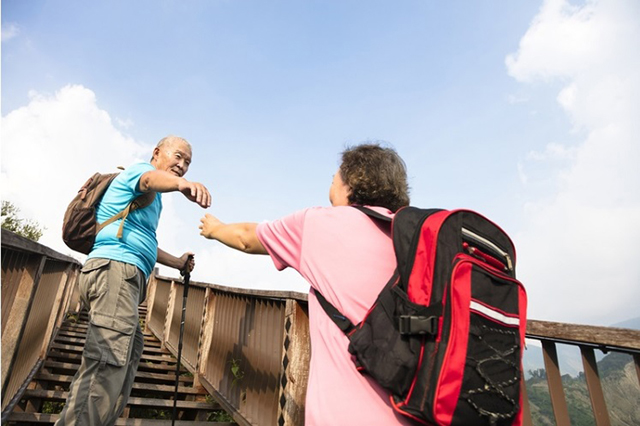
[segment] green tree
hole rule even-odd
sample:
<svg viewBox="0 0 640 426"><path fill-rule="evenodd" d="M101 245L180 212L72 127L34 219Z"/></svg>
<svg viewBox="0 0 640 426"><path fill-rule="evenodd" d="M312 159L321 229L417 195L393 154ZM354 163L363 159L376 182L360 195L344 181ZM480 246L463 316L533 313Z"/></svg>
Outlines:
<svg viewBox="0 0 640 426"><path fill-rule="evenodd" d="M2 228L18 234L33 241L38 241L41 237L45 228L35 221L21 219L18 215L20 210L13 203L2 200L1 212L2 220L1 226Z"/></svg>

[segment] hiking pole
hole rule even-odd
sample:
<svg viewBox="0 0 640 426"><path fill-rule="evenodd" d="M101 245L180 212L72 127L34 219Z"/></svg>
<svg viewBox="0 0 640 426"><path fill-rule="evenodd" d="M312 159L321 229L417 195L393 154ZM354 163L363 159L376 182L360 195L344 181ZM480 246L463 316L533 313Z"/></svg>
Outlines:
<svg viewBox="0 0 640 426"><path fill-rule="evenodd" d="M190 254L183 269L179 272L183 277L183 284L184 288L183 295L183 302L182 307L180 328L177 359L176 366L175 390L174 395L172 417L172 426L174 426L177 412L177 406L178 392L182 350L186 308L190 276L189 265L192 257Z"/></svg>

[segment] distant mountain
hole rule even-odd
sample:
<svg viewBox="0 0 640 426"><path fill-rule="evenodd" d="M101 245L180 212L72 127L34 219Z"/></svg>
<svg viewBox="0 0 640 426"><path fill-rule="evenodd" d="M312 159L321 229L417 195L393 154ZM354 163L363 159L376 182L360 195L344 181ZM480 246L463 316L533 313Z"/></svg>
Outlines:
<svg viewBox="0 0 640 426"><path fill-rule="evenodd" d="M598 362L598 368L612 426L621 426L640 425L640 407L638 403L640 392L634 363L629 355L618 353L611 353ZM572 426L595 426L584 374L579 374L576 378L564 374L562 378L569 414ZM527 391L534 425L554 425L555 423L544 370L538 370L526 381Z"/></svg>
<svg viewBox="0 0 640 426"><path fill-rule="evenodd" d="M625 321L614 324L610 327L624 328L638 330L640 330L640 317L635 318L631 319Z"/></svg>
<svg viewBox="0 0 640 426"><path fill-rule="evenodd" d="M571 376L576 377L583 369L582 360L579 348L575 346L563 344L556 344L556 349L558 353L558 358L560 365L560 370L563 375L567 374ZM529 372L544 368L544 362L542 349L538 341L528 340L523 359L523 369L526 378L530 377Z"/></svg>

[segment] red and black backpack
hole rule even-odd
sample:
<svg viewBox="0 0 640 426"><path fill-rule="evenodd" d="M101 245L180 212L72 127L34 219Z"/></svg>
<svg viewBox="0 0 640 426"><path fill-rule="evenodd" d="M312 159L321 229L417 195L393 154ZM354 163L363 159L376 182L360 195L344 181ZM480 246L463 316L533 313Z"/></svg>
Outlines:
<svg viewBox="0 0 640 426"><path fill-rule="evenodd" d="M364 207L356 207L375 220L391 221L394 248L397 259L397 269L361 323L355 325L316 291L320 303L331 318L350 339L349 349L359 370L373 378L388 391L395 410L421 424L461 426L474 425L520 426L522 422L521 405L522 358L525 338L527 298L523 285L515 278L515 249L509 237L493 222L470 210L443 210L406 207L398 211L393 220Z"/></svg>

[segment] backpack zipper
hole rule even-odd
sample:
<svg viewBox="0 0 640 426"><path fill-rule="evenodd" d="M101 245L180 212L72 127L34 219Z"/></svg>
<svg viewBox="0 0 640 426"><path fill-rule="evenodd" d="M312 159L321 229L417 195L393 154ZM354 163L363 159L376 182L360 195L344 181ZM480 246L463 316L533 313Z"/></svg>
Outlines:
<svg viewBox="0 0 640 426"><path fill-rule="evenodd" d="M506 266L509 272L513 272L513 264L510 255L494 243L491 241L473 232L468 229L463 227L462 230L462 234L463 236L481 244L490 249L504 258L506 262Z"/></svg>

